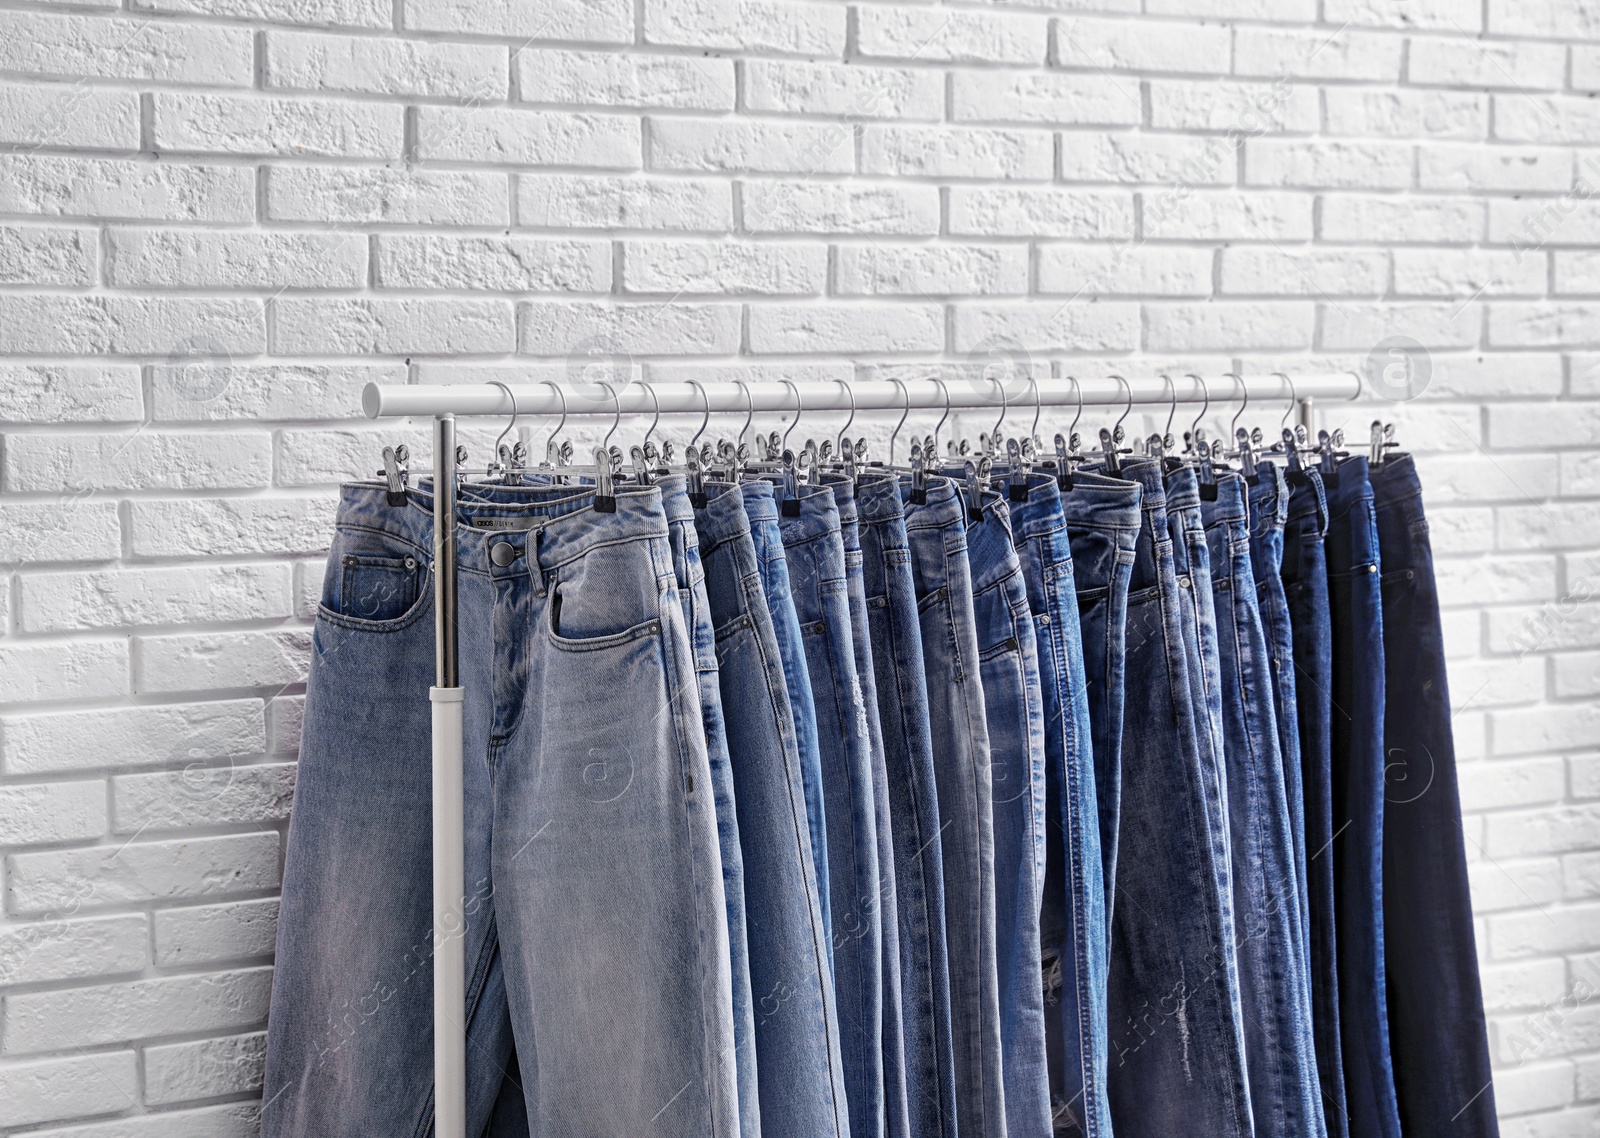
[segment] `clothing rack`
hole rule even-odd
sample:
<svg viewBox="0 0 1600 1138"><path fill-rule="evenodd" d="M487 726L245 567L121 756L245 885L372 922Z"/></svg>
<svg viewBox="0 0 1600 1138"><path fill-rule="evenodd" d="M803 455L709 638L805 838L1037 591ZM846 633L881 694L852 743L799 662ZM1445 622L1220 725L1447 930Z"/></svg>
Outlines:
<svg viewBox="0 0 1600 1138"><path fill-rule="evenodd" d="M1213 382L1193 375L1132 379L1113 377L1080 380L1016 377L1007 383L977 375L949 380L867 380L846 384L725 381L565 385L555 383L459 385L366 385L361 403L368 418L433 416L436 682L429 692L432 706L432 759L435 1138L465 1138L465 957L463 717L465 692L460 683L457 625L456 494L456 415L535 415L811 411L1002 408L1024 414L1031 406L1109 406L1241 401L1241 409L1294 400L1298 423L1314 434L1314 399L1357 399L1362 387L1355 373L1287 377L1281 374L1247 379L1228 374Z"/></svg>

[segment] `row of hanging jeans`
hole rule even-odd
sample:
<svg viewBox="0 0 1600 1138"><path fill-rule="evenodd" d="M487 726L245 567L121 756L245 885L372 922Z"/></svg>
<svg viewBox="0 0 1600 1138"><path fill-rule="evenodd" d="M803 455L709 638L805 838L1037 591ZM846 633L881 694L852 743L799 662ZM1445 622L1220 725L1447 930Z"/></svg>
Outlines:
<svg viewBox="0 0 1600 1138"><path fill-rule="evenodd" d="M711 483L697 502L680 475L617 490L613 512L594 509L594 488L531 475L520 485L469 483L459 489L459 621L466 708L466 880L459 923L433 928L430 887L431 490L426 482L393 506L380 484L344 486L317 622L284 880L267 1050L264 1136L431 1133L431 951L441 936L466 937L469 1135L827 1138L1043 1138L1050 1135L1359 1138L1495 1134L1431 557L1412 460L1398 455L1378 467L1351 457L1332 475L1260 465L1202 484L1192 468L1138 458L969 497L955 480L826 474L785 501L769 482Z"/></svg>

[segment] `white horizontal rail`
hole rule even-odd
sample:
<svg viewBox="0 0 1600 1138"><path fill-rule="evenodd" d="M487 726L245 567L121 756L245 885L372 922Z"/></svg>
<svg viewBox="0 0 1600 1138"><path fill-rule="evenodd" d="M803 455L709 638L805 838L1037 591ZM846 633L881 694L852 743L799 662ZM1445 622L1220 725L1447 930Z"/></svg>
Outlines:
<svg viewBox="0 0 1600 1138"><path fill-rule="evenodd" d="M922 379L902 381L866 380L849 384L760 382L744 384L722 381L702 383L558 384L554 381L528 384L398 385L368 384L363 393L363 409L369 418L442 415L533 415L617 413L665 413L793 410L798 400L806 411L895 410L906 408L998 408L1002 401L1019 410L1035 402L1035 389L1025 377L1002 381L977 377L941 381ZM1208 398L1217 405L1240 401L1247 392L1251 403L1271 404L1292 398L1350 400L1359 396L1362 384L1354 372L1289 377L1270 375L1249 377L1172 375L1170 384L1161 378L1136 378L1125 381L1101 377L1084 379L1044 378L1037 382L1037 399L1041 405L1104 405L1139 404L1200 403Z"/></svg>

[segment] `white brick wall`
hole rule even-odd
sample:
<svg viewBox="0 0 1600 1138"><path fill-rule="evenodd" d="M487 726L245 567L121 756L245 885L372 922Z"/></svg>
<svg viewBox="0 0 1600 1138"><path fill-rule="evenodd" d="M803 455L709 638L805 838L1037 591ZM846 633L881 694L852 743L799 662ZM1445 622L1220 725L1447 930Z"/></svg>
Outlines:
<svg viewBox="0 0 1600 1138"><path fill-rule="evenodd" d="M1568 1138L1600 1128L1600 254L1600 4L1593 0L1083 0L935 6L829 0L666 0L475 4L442 0L0 0L0 1133L82 1138L243 1138L254 1126L283 833L290 805L309 624L338 481L373 470L385 440L427 451L424 426L360 422L364 382L569 378L599 368L630 377L827 380L980 367L1001 357L1044 374L1356 368L1385 336L1407 335L1430 349L1434 377L1422 400L1380 408L1422 458L1443 595L1484 978L1507 1138ZM1327 407L1324 416L1360 442L1374 407ZM501 424L468 423L463 434L479 460ZM1207 423L1215 434L1234 411L1219 400ZM1282 408L1251 408L1270 432Z"/></svg>

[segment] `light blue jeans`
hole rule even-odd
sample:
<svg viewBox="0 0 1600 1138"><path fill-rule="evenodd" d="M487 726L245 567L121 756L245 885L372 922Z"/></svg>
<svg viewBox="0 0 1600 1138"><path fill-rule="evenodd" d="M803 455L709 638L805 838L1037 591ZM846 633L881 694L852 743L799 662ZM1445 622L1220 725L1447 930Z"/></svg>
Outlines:
<svg viewBox="0 0 1600 1138"><path fill-rule="evenodd" d="M458 516L461 656L466 703L466 874L459 926L439 932L467 939L468 1129L478 1134L487 1123L514 1047L532 1134L615 1133L735 1138L739 1125L730 959L712 776L707 757L693 643L686 626L662 498L655 488L618 494L615 514L594 513L591 490L569 487L522 491L516 503L462 501ZM290 830L268 1042L263 1132L267 1136L426 1135L432 1131L432 956L429 691L434 658L431 496L420 487L403 507L388 507L381 485L344 487L313 642L297 798ZM594 1006L627 1007L626 1018L586 1014Z"/></svg>

